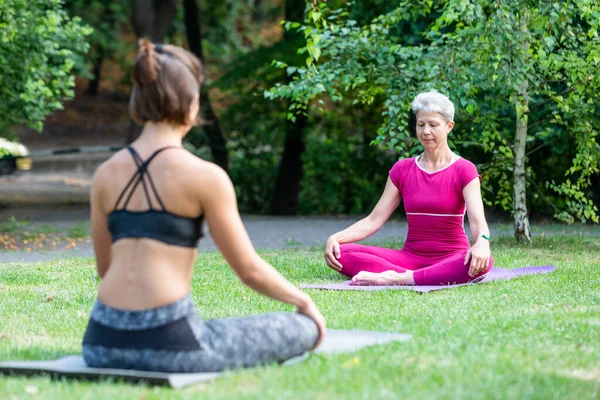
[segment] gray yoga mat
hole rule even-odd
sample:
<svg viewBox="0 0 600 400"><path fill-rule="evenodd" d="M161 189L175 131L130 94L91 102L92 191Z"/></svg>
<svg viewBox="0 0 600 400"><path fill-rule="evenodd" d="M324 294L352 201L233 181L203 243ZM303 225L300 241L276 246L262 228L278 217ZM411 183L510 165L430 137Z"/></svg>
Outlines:
<svg viewBox="0 0 600 400"><path fill-rule="evenodd" d="M507 280L519 277L525 275L542 274L546 274L553 271L556 267L554 266L529 266L521 268L507 270L499 268L492 268L486 277L478 283L471 283L447 285L412 286L406 285L384 286L360 286L350 285L350 280L341 283L321 284L303 284L299 287L304 288L330 290L364 290L368 291L381 290L409 290L417 292L426 293L432 291L444 289L451 289L461 286L477 284L500 280Z"/></svg>
<svg viewBox="0 0 600 400"><path fill-rule="evenodd" d="M88 368L81 355L70 355L57 360L41 361L16 361L0 362L0 374L29 376L47 374L58 377L65 377L90 380L97 380L109 378L132 382L143 382L152 384L169 385L174 388L181 388L189 385L213 380L219 377L222 373L165 373L119 369L97 368ZM397 341L406 341L411 339L412 335L372 331L335 330L330 329L324 341L314 353L321 354L331 354L353 352L366 347ZM286 361L281 365L290 365L305 360L310 353L307 353Z"/></svg>

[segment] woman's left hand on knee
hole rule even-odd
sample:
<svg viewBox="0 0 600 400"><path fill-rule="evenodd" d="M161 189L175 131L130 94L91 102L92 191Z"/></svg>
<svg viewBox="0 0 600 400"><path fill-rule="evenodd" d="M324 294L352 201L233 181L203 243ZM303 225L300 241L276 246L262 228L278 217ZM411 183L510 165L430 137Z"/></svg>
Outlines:
<svg viewBox="0 0 600 400"><path fill-rule="evenodd" d="M480 274L486 270L489 266L491 254L488 242L481 241L477 241L467 252L465 257L464 264L466 265L470 262L468 274L469 276L474 277Z"/></svg>

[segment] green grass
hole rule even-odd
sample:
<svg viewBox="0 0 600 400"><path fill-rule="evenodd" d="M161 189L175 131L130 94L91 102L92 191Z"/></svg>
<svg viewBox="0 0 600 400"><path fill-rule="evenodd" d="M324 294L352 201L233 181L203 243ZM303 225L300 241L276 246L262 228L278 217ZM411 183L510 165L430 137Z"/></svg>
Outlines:
<svg viewBox="0 0 600 400"><path fill-rule="evenodd" d="M55 226L49 225L41 225L34 229L34 233L39 234L53 234L60 233L61 229Z"/></svg>
<svg viewBox="0 0 600 400"><path fill-rule="evenodd" d="M88 220L83 222L80 222L74 225L68 229L67 233L67 237L70 238L75 239L87 237L90 235L90 228Z"/></svg>
<svg viewBox="0 0 600 400"><path fill-rule="evenodd" d="M10 216L6 221L0 221L0 233L11 233L17 231L22 228L27 226L30 222L27 220L17 220L14 216Z"/></svg>
<svg viewBox="0 0 600 400"><path fill-rule="evenodd" d="M215 381L176 391L166 388L110 382L95 383L39 378L0 377L0 398L75 399L253 398L258 399L408 399L587 399L600 398L600 237L549 237L536 240L533 246L516 245L510 238L496 240L494 251L496 265L505 268L553 264L559 266L553 274L521 277L515 280L463 287L421 295L408 291L355 292L351 291L308 291L327 318L329 328L364 329L408 333L414 336L410 342L396 343L364 349L355 353L325 356L313 354L306 362L286 367L270 366L230 373ZM92 259L70 259L36 264L0 264L0 359L51 359L78 352L98 284ZM242 286L217 252L199 254L193 281L193 296L204 318L244 315L292 308L259 296ZM325 268L320 250L287 249L276 251L266 251L261 254L294 283L340 281L344 278ZM35 396L25 392L29 385L39 390Z"/></svg>

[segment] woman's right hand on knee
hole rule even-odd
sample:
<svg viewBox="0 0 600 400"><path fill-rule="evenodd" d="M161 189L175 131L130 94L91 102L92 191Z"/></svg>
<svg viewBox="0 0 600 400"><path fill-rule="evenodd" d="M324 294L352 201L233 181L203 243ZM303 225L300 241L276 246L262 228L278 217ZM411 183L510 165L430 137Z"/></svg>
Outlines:
<svg viewBox="0 0 600 400"><path fill-rule="evenodd" d="M312 350L316 349L320 345L324 339L326 335L326 323L325 319L314 303L311 298L307 296L305 303L297 308L298 313L304 314L313 320L316 324L318 328L319 333L319 337L315 345Z"/></svg>
<svg viewBox="0 0 600 400"><path fill-rule="evenodd" d="M338 260L341 255L339 242L332 236L327 239L325 249L325 253L324 255L326 263L329 267L341 273L342 268L342 264Z"/></svg>

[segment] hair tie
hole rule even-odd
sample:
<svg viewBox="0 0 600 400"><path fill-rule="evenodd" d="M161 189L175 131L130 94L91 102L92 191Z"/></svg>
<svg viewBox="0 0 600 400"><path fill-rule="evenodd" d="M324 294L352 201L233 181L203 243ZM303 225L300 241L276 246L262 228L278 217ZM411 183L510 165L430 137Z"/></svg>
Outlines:
<svg viewBox="0 0 600 400"><path fill-rule="evenodd" d="M162 54L163 49L163 45L161 43L157 43L156 45L155 43L155 51L160 54L161 52Z"/></svg>

